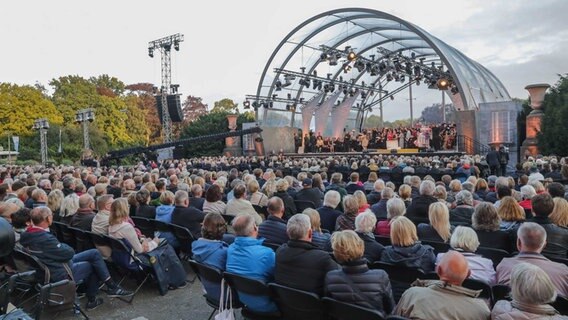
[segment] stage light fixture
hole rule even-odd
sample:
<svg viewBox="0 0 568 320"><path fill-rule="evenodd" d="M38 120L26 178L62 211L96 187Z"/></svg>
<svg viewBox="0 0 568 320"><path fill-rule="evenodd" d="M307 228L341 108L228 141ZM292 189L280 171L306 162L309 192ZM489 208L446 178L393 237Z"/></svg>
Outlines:
<svg viewBox="0 0 568 320"><path fill-rule="evenodd" d="M421 70L420 66L416 65L415 64L413 72L415 76L419 77L421 74Z"/></svg>
<svg viewBox="0 0 568 320"><path fill-rule="evenodd" d="M440 78L436 83L436 86L441 90L446 90L448 89L450 84L449 80L444 78Z"/></svg>
<svg viewBox="0 0 568 320"><path fill-rule="evenodd" d="M148 53L149 57L153 58L154 57L153 50L152 48L148 48Z"/></svg>
<svg viewBox="0 0 568 320"><path fill-rule="evenodd" d="M454 95L459 93L459 89L455 86L454 85L451 89L451 93L454 94Z"/></svg>
<svg viewBox="0 0 568 320"><path fill-rule="evenodd" d="M352 61L358 58L357 57L357 56L355 52L351 50L351 52L350 50L347 56L347 59L350 61Z"/></svg>
<svg viewBox="0 0 568 320"><path fill-rule="evenodd" d="M250 102L248 99L243 102L244 109L249 109L250 107Z"/></svg>
<svg viewBox="0 0 568 320"><path fill-rule="evenodd" d="M325 61L330 57L326 54L328 53L323 53L320 55L320 59L323 61Z"/></svg>
<svg viewBox="0 0 568 320"><path fill-rule="evenodd" d="M420 80L416 80L416 85L419 86L420 86Z"/></svg>
<svg viewBox="0 0 568 320"><path fill-rule="evenodd" d="M394 96L392 94L390 97L391 100L394 100Z"/></svg>
<svg viewBox="0 0 568 320"><path fill-rule="evenodd" d="M388 73L386 77L386 80L390 82L391 81L393 80L393 77L391 73Z"/></svg>
<svg viewBox="0 0 568 320"><path fill-rule="evenodd" d="M336 66L338 63L337 59L338 61L337 55L333 54L329 57L329 65L332 66Z"/></svg>
<svg viewBox="0 0 568 320"><path fill-rule="evenodd" d="M287 93L287 99L290 100L292 99L292 94L291 93Z"/></svg>
<svg viewBox="0 0 568 320"><path fill-rule="evenodd" d="M399 81L402 83L406 82L405 81L405 77L406 76L402 75L399 77Z"/></svg>
<svg viewBox="0 0 568 320"><path fill-rule="evenodd" d="M291 105L289 104L286 105L286 110L289 111L291 110Z"/></svg>
<svg viewBox="0 0 568 320"><path fill-rule="evenodd" d="M415 59L416 55L416 53L415 52L411 52L411 58L414 59Z"/></svg>
<svg viewBox="0 0 568 320"><path fill-rule="evenodd" d="M331 92L333 93L335 90L335 85L336 84L332 83L330 85L329 83L330 91Z"/></svg>
<svg viewBox="0 0 568 320"><path fill-rule="evenodd" d="M343 72L346 73L347 73L352 70L352 67L349 65L347 64L343 66Z"/></svg>
<svg viewBox="0 0 568 320"><path fill-rule="evenodd" d="M179 40L174 40L174 49L177 51L179 51L180 47L179 44Z"/></svg>
<svg viewBox="0 0 568 320"><path fill-rule="evenodd" d="M371 68L370 73L371 76L377 76L379 73L379 68L375 65L374 64Z"/></svg>
<svg viewBox="0 0 568 320"><path fill-rule="evenodd" d="M275 91L281 91L282 89L282 84L280 80L277 80L275 85L276 87Z"/></svg>

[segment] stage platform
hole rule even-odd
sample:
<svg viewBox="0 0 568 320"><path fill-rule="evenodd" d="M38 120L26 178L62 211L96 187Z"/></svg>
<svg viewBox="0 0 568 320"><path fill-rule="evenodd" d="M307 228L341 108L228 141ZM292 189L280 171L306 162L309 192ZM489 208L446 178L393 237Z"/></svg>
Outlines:
<svg viewBox="0 0 568 320"><path fill-rule="evenodd" d="M419 149L400 149L396 150L380 149L370 149L366 152L340 152L304 153L284 153L284 156L293 158L312 157L320 158L333 157L346 157L359 156L364 154L369 156L380 155L394 155L417 156L425 157L442 156L461 156L466 154L463 152L458 152L453 150L435 151L419 151Z"/></svg>

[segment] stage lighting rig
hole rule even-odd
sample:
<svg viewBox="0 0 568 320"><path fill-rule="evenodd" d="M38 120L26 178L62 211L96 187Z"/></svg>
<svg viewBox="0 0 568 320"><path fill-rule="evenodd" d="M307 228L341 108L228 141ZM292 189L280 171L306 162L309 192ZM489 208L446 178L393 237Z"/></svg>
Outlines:
<svg viewBox="0 0 568 320"><path fill-rule="evenodd" d="M250 107L251 105L249 100L247 98L243 103L244 110L245 109L250 109Z"/></svg>
<svg viewBox="0 0 568 320"><path fill-rule="evenodd" d="M450 81L448 79L444 78L440 78L436 83L437 88L440 90L446 90L448 89L450 85Z"/></svg>

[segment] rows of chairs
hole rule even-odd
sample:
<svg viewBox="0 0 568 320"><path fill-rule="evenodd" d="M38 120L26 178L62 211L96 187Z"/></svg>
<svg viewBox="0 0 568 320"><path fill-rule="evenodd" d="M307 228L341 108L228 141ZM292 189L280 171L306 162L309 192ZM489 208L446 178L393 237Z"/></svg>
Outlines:
<svg viewBox="0 0 568 320"><path fill-rule="evenodd" d="M381 312L351 304L338 301L328 297L321 298L316 294L272 283L267 284L258 280L227 272L223 272L217 269L190 259L190 265L202 283L205 282L222 284L223 279L229 285L236 300L232 307L236 309L240 308L243 317L254 320L275 319L314 320L334 319L339 320L362 319L374 320L393 319L406 319L401 317L391 316L385 317ZM280 312L272 313L259 313L251 310L239 300L237 291L255 296L270 296L276 303ZM207 303L213 310L208 319L212 317L219 308L219 297L213 297L206 294L204 296Z"/></svg>

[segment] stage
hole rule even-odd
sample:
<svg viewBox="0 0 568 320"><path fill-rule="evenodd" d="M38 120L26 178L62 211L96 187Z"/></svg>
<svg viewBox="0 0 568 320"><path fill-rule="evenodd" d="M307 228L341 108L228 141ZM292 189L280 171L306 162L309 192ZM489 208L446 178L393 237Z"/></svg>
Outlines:
<svg viewBox="0 0 568 320"><path fill-rule="evenodd" d="M368 149L367 152L332 152L310 153L283 153L284 156L294 158L314 157L316 158L339 157L351 157L365 155L369 156L382 155L393 155L416 156L426 157L441 156L449 157L450 156L461 156L466 154L466 153L453 150L431 151L421 151L415 147L411 149L396 149L392 150L384 149Z"/></svg>

